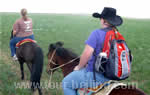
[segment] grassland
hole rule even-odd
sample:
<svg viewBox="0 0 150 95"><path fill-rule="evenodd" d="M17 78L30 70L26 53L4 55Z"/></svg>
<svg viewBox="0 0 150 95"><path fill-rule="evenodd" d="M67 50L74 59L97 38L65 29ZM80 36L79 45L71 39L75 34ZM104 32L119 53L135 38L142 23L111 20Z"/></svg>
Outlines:
<svg viewBox="0 0 150 95"><path fill-rule="evenodd" d="M70 48L75 52L80 55L84 47L84 42L88 37L91 32L95 29L101 28L100 27L100 23L98 19L95 19L88 15L83 15L61 14L29 14L29 15L33 20L33 29L35 36L35 38L40 46L41 46L44 52L45 57L44 62L44 68L42 77L42 81L44 84L44 82L49 80L49 75L45 72L46 70L47 58L46 56L48 49L49 44L58 41L62 41L65 43L65 47ZM141 20L137 19L128 19L124 18L124 23L119 29L125 38L128 45L132 51L134 58L132 65L132 71L131 76L126 80L122 82L133 82L137 84L139 88L140 88L144 91L149 95L150 95L150 59L149 61L150 55L150 23L150 19L145 19ZM0 95L29 95L31 90L27 89L20 89L15 87L15 83L18 82L25 82L29 80L30 78L30 74L25 64L25 81L21 81L20 76L20 71L19 64L11 60L9 46L9 42L10 32L12 28L12 26L16 19L17 19L21 16L17 13L0 13ZM57 89L44 88L43 91L44 95L63 95L61 88ZM52 82L53 81L57 82L61 82L61 81L63 77L60 69L54 74Z"/></svg>

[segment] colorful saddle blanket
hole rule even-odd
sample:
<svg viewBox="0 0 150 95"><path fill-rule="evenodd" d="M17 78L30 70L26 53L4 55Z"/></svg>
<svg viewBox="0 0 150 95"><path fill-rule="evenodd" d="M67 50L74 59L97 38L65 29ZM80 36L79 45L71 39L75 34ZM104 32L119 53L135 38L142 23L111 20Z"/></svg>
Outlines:
<svg viewBox="0 0 150 95"><path fill-rule="evenodd" d="M118 86L123 85L125 86L127 84L119 83L115 81L110 80L110 81L104 83L96 87L92 88L81 88L77 90L77 95L93 95L94 92L94 95L109 95L109 94L112 90Z"/></svg>
<svg viewBox="0 0 150 95"><path fill-rule="evenodd" d="M29 39L25 39L20 41L16 44L16 48L17 48L25 43L30 42L36 43L36 41L28 38Z"/></svg>

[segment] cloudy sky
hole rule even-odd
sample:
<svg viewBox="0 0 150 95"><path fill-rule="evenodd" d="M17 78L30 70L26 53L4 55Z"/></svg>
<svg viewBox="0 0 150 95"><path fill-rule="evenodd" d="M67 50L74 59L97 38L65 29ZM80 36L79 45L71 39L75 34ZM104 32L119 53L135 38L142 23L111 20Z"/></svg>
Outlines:
<svg viewBox="0 0 150 95"><path fill-rule="evenodd" d="M31 13L72 13L87 14L91 14L94 12L101 12L104 7L113 7L117 9L117 14L123 16L123 17L138 18L150 18L150 0L1 0L0 8L0 12L21 12L19 11L23 8L25 8Z"/></svg>

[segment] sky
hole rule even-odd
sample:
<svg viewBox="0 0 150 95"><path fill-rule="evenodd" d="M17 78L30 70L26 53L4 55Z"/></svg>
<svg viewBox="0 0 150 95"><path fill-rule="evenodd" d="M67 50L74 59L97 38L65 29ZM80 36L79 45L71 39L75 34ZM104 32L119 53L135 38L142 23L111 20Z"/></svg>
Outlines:
<svg viewBox="0 0 150 95"><path fill-rule="evenodd" d="M81 14L92 14L93 12L97 12L101 13L104 7L112 7L117 9L117 14L124 17L133 18L150 18L150 0L1 0L0 8L0 12L21 12L19 11L23 8L25 8L27 9L29 13L64 13Z"/></svg>

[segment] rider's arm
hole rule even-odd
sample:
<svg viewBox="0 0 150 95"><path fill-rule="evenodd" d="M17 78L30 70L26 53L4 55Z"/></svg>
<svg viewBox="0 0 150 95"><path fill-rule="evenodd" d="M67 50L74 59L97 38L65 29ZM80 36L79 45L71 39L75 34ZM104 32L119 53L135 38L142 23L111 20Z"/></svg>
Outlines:
<svg viewBox="0 0 150 95"><path fill-rule="evenodd" d="M13 36L15 36L19 30L19 25L18 24L19 22L17 20L13 26Z"/></svg>
<svg viewBox="0 0 150 95"><path fill-rule="evenodd" d="M73 69L75 70L79 70L84 67L85 67L88 62L88 61L92 55L94 50L91 46L87 45L86 45L84 50L81 56L80 60L79 65L78 65Z"/></svg>

